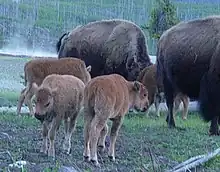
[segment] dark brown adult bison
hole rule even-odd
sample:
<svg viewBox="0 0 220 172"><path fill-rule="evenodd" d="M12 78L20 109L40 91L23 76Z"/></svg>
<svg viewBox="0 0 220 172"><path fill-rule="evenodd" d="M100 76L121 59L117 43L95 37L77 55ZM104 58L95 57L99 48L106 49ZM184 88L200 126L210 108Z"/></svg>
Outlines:
<svg viewBox="0 0 220 172"><path fill-rule="evenodd" d="M57 48L58 58L62 58L67 56L80 58L85 61L86 65L91 65L92 69L91 74L92 78L100 75L116 73L121 75L130 80L135 80L139 72L145 67L151 64L147 49L147 46L145 40L145 36L142 30L135 24L126 20L121 20L118 19L114 20L106 20L91 22L83 26L79 26L74 29L69 33L66 33L62 35L57 43L56 48Z"/></svg>
<svg viewBox="0 0 220 172"><path fill-rule="evenodd" d="M175 122L173 116L173 102L175 94L179 91L187 95L191 98L198 100L201 113L205 121L211 121L210 132L211 135L219 135L218 126L218 120L220 113L220 40L220 16L210 16L205 18L193 20L186 22L182 22L165 31L159 40L157 52L157 62L158 80L163 79L166 101L169 110L168 115L166 120L169 127L175 127Z"/></svg>

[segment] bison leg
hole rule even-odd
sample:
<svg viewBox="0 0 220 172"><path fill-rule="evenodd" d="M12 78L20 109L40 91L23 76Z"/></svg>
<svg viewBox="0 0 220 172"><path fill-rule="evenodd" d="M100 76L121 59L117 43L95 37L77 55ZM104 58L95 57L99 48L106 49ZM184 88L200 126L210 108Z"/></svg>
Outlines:
<svg viewBox="0 0 220 172"><path fill-rule="evenodd" d="M157 116L160 117L160 112L159 109L160 111L159 107L160 103L161 103L161 99L160 95L157 95L156 93L155 99L155 103L154 103L156 111Z"/></svg>
<svg viewBox="0 0 220 172"><path fill-rule="evenodd" d="M47 143L48 129L48 124L45 120L43 123L43 126L42 131L43 137L42 146L40 150L41 153L45 153L46 155L48 147L46 146L48 146Z"/></svg>
<svg viewBox="0 0 220 172"><path fill-rule="evenodd" d="M48 152L48 156L55 158L55 150L54 145L56 134L57 128L59 128L61 122L61 118L59 113L58 115L57 113L56 118L53 119L50 130L49 131L49 137L50 143Z"/></svg>
<svg viewBox="0 0 220 172"><path fill-rule="evenodd" d="M169 127L171 128L175 127L175 123L173 113L173 104L174 98L173 89L171 84L168 80L168 79L165 75L163 80L164 88L165 96L166 100L166 104L168 108L168 112L166 120L168 124Z"/></svg>
<svg viewBox="0 0 220 172"><path fill-rule="evenodd" d="M215 116L211 121L211 123L209 131L209 135L219 135L220 133L219 134L218 121L219 117L217 116Z"/></svg>
<svg viewBox="0 0 220 172"><path fill-rule="evenodd" d="M98 141L98 145L101 149L102 153L105 149L105 141L108 131L108 125L106 124L102 130L100 134L100 137Z"/></svg>
<svg viewBox="0 0 220 172"><path fill-rule="evenodd" d="M31 100L34 94L33 90L32 89L32 88L26 93L25 98L25 104L28 106L30 113L31 116L34 117L34 112Z"/></svg>
<svg viewBox="0 0 220 172"><path fill-rule="evenodd" d="M84 108L84 150L83 154L85 161L90 161L90 137L89 133L91 128L91 123L93 118L93 114L88 109Z"/></svg>
<svg viewBox="0 0 220 172"><path fill-rule="evenodd" d="M183 100L183 110L182 119L185 120L187 119L188 110L189 104L189 98L186 96L184 96L182 102Z"/></svg>
<svg viewBox="0 0 220 172"><path fill-rule="evenodd" d="M181 101L181 100L177 95L174 100L174 105L173 112L174 116L176 116L178 112Z"/></svg>
<svg viewBox="0 0 220 172"><path fill-rule="evenodd" d="M67 127L68 129L66 133L65 131L65 138L63 146L64 150L68 153L66 154L70 154L71 148L71 138L74 131L76 125L76 121L77 113L73 115L67 123L68 126Z"/></svg>
<svg viewBox="0 0 220 172"><path fill-rule="evenodd" d="M21 91L20 96L18 100L17 109L16 111L18 116L20 113L22 104L23 104L25 98L25 94L26 88L25 88Z"/></svg>
<svg viewBox="0 0 220 172"><path fill-rule="evenodd" d="M103 129L105 126L107 121L107 117L105 118L103 118L103 114L99 115L98 113L97 116L94 117L91 124L90 135L91 152L91 162L94 163L95 166L100 166L98 161L97 154L97 147L98 139L100 135L100 133ZM100 117L101 115L101 119Z"/></svg>
<svg viewBox="0 0 220 172"><path fill-rule="evenodd" d="M66 141L69 129L70 121L69 122L70 119L69 118L65 118L64 121L64 130L65 136L63 146L63 150L67 152L68 155L67 149L68 145L67 146L67 141Z"/></svg>
<svg viewBox="0 0 220 172"><path fill-rule="evenodd" d="M123 118L122 116L118 116L117 118L113 119L112 124L110 136L110 146L108 155L111 160L115 161L115 144L118 134L120 128L122 124Z"/></svg>

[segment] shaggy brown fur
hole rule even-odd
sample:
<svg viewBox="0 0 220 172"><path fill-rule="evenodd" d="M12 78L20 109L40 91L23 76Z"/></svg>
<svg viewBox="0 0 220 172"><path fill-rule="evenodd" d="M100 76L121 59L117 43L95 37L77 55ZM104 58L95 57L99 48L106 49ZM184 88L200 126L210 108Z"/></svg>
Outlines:
<svg viewBox="0 0 220 172"><path fill-rule="evenodd" d="M91 76L89 72L91 71L91 66L86 67L85 62L77 58L66 58L68 57L60 59L50 58L37 58L26 63L24 67L25 81L26 88L21 91L21 95L20 95L17 107L17 114L19 114L23 103L25 100L25 104L27 104L30 111L31 116L32 115L34 114L32 105L31 100L32 96L33 98L32 83L34 82L38 85L40 85L45 77L51 74L72 75L76 76L77 77L82 80L85 84L89 81L91 80Z"/></svg>
<svg viewBox="0 0 220 172"><path fill-rule="evenodd" d="M220 74L220 16L210 16L208 17L179 23L163 33L158 43L157 58L157 68L159 80L163 80L167 105L169 110L167 120L169 127L175 127L175 122L173 116L173 101L175 94L179 91L187 95L191 98L198 100L200 111L206 121L211 121L210 134L219 134L218 127L218 120L220 113L220 105L219 107L220 99L220 81L219 83Z"/></svg>
<svg viewBox="0 0 220 172"><path fill-rule="evenodd" d="M47 152L47 137L49 138L50 144L48 152L48 156L55 157L55 150L54 145L56 132L59 128L61 121L64 120L65 139L63 144L63 148L69 155L71 147L71 137L75 127L77 117L80 111L82 104L83 97L85 85L80 79L74 76L70 75L61 75L53 74L47 76L39 87L36 83L33 83L33 89L35 93L35 117L43 122L43 139L41 151L46 154Z"/></svg>
<svg viewBox="0 0 220 172"><path fill-rule="evenodd" d="M145 67L151 64L149 56L147 50L147 46L145 40L145 36L142 30L135 24L126 20L114 19L116 20L103 20L99 21L91 22L83 26L79 26L71 31L69 34L63 34L59 40L56 47L58 51L58 58L62 58L67 56L71 57L75 57L83 59L87 65L91 65L92 69L91 74L92 78L100 75L107 74L117 73L123 76L129 80L135 80L139 72Z"/></svg>
<svg viewBox="0 0 220 172"><path fill-rule="evenodd" d="M156 64L154 64L144 68L139 75L137 80L144 84L148 91L148 97L150 106L154 104L156 109L156 112L157 116L160 116L159 111L159 105L161 102L161 95L160 95L163 90L164 92L163 83L161 82L157 82L156 75ZM187 115L188 111L189 100L188 96L185 95L181 93L178 93L174 100L174 105L175 103L174 109L174 113L176 114L178 110L180 103L183 102L183 108L184 106L182 117L184 120L187 119ZM147 114L148 116L149 110L149 109L148 109ZM159 89L161 92L158 91Z"/></svg>
<svg viewBox="0 0 220 172"><path fill-rule="evenodd" d="M108 130L107 121L109 118L113 122L111 130L110 138L110 142L109 157L113 160L115 160L115 142L125 114L128 112L130 106L140 110L145 111L149 105L148 98L148 94L147 90L144 85L137 81L131 82L127 81L123 76L116 74L112 74L110 75L106 75L93 78L90 82L86 85L84 93L84 126L85 124L84 133L84 152L83 154L86 160L91 160L95 165L99 165L97 157L97 142L104 150L105 146L105 138L107 134ZM89 149L91 145L91 150Z"/></svg>

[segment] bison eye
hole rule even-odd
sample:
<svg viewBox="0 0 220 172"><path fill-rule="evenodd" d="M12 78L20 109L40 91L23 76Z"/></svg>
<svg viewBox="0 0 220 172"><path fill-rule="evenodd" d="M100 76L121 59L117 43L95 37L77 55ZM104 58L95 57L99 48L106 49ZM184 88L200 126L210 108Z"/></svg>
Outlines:
<svg viewBox="0 0 220 172"><path fill-rule="evenodd" d="M146 94L142 95L145 97L148 95Z"/></svg>
<svg viewBox="0 0 220 172"><path fill-rule="evenodd" d="M43 106L48 107L50 103L49 101L48 103Z"/></svg>

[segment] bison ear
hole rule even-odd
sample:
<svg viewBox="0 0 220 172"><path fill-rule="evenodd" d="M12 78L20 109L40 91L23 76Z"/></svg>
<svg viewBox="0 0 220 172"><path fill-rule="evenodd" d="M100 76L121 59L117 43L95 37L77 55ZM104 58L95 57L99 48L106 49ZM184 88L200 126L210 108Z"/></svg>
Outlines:
<svg viewBox="0 0 220 172"><path fill-rule="evenodd" d="M139 91L140 89L140 85L138 81L134 81L133 83L133 87L134 91Z"/></svg>
<svg viewBox="0 0 220 172"><path fill-rule="evenodd" d="M56 88L51 89L52 96L54 97L56 94L58 90L57 86Z"/></svg>
<svg viewBox="0 0 220 172"><path fill-rule="evenodd" d="M87 68L86 66L86 70L89 72L91 72L91 68L92 68L90 64Z"/></svg>
<svg viewBox="0 0 220 172"><path fill-rule="evenodd" d="M38 86L35 82L33 83L32 84L32 88L34 92L35 93L36 93L39 87Z"/></svg>

